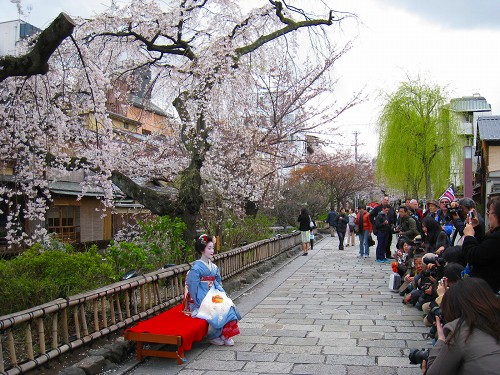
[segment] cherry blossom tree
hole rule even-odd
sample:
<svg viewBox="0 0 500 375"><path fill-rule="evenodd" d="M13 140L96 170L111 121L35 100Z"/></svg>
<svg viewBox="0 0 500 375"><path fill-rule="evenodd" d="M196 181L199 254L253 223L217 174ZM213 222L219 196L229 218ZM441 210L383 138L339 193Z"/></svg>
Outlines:
<svg viewBox="0 0 500 375"><path fill-rule="evenodd" d="M292 177L292 183L298 183L310 185L316 188L325 198L326 203L325 207L336 206L345 206L348 202L355 203L351 201L356 193L363 195L375 186L374 173L374 167L369 160L361 158L355 162L350 153L342 152L338 152L337 154L331 155L329 160L325 160L315 165L310 165L295 171Z"/></svg>
<svg viewBox="0 0 500 375"><path fill-rule="evenodd" d="M359 95L335 106L331 101L321 106L317 98L333 90L332 66L350 47L336 48L331 40L335 26L353 15L325 8L303 9L290 2L268 0L259 8L243 11L236 0L173 0L160 3L150 0L134 0L121 8L112 8L90 20L76 19L76 26L70 38L62 39L59 47L50 57L47 71L27 72L26 77L6 76L0 84L0 110L1 168L13 170L0 186L0 196L8 210L7 239L12 242L27 240L29 236L21 230L23 220L30 220L33 238L45 235L42 221L51 197L48 181L77 170L84 170L83 191L97 186L103 189L103 207L113 207L113 184L157 214L181 217L187 225L186 239L194 234L199 213L206 196L217 195L229 206L249 202L265 202L269 193L275 193L276 173L282 167L307 162L307 155L297 154L290 145L290 137L319 128L327 129L332 119L359 101ZM133 89L136 70L149 69L152 78L146 90L168 111L177 117L172 138L154 134L143 142L125 142L116 135L106 109L106 92L125 80ZM136 183L143 178L163 180L171 186L169 193L160 193Z"/></svg>

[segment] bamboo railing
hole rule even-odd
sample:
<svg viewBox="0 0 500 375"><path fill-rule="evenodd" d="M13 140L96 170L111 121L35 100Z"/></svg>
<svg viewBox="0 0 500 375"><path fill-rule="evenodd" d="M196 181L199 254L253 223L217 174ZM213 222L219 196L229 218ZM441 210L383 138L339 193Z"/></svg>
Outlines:
<svg viewBox="0 0 500 375"><path fill-rule="evenodd" d="M60 355L152 315L165 310L179 303L183 299L185 276L191 265L185 264L160 270L64 299L60 299L26 310L0 317L0 373L10 375L25 373ZM218 265L223 279L229 278L245 270L291 249L300 243L300 235L296 234L261 241L214 256L214 262Z"/></svg>

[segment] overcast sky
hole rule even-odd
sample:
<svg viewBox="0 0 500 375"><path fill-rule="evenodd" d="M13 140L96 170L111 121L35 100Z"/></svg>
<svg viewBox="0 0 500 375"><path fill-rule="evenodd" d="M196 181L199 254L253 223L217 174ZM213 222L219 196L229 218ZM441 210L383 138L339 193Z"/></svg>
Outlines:
<svg viewBox="0 0 500 375"><path fill-rule="evenodd" d="M500 114L500 22L498 18L500 11L500 0L365 0L345 1L338 0L333 2L337 10L349 11L357 14L361 22L350 22L345 24L339 39L353 39L353 50L340 60L334 74L340 79L337 97L342 99L363 88L368 96L368 101L354 108L340 118L339 123L342 129L342 136L334 138L336 142L352 148L355 131L360 132L358 139L359 144L358 152L375 155L377 146L376 124L381 104L381 93L394 91L407 76L414 78L419 75L431 83L446 87L450 98L480 94L491 104L493 114ZM110 5L111 0L21 0L25 10L30 5L31 11L22 18L40 28L46 27L62 10L71 15L88 17ZM8 0L0 0L0 22L18 18L16 6Z"/></svg>

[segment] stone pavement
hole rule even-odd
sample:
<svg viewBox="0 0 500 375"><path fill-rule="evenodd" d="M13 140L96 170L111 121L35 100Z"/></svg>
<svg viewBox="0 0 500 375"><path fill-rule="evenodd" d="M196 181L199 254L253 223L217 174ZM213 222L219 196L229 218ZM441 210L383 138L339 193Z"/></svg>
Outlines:
<svg viewBox="0 0 500 375"><path fill-rule="evenodd" d="M353 375L380 374L417 375L422 373L418 365L409 365L408 354L411 348L427 348L431 343L422 336L430 330L422 325L422 312L402 304L402 297L388 289L390 263L377 263L374 259L374 247L370 248L371 256L367 259L357 259L358 247L345 247L344 251L338 251L338 238L328 236L316 244L308 256L299 256L256 285L237 296L232 296L243 317L239 324L242 333L235 337L235 347L219 347L203 342L195 344L193 350L186 353L187 362L179 367L175 360L150 358L128 372L133 375L178 374L186 375L265 374L314 374Z"/></svg>

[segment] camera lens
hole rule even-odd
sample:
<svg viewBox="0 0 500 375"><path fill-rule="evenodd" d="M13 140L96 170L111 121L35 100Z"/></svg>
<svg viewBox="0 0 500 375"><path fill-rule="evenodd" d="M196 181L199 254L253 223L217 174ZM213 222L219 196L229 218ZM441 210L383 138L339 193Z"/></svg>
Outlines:
<svg viewBox="0 0 500 375"><path fill-rule="evenodd" d="M429 354L429 349L422 349L420 350L418 349L414 349L410 351L409 356L410 364L422 364L422 361L426 360L427 361Z"/></svg>

